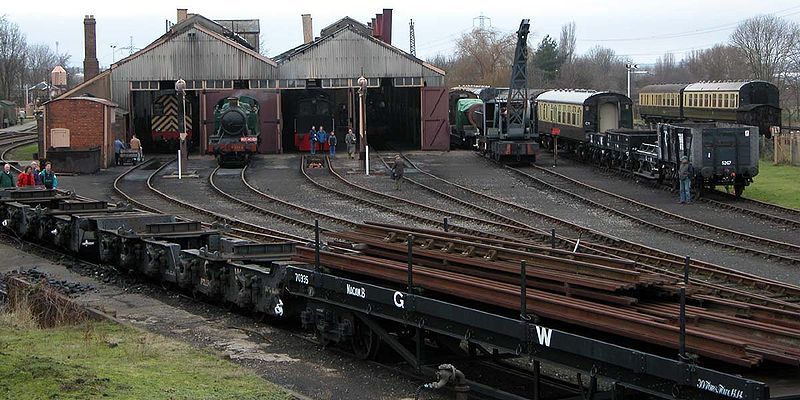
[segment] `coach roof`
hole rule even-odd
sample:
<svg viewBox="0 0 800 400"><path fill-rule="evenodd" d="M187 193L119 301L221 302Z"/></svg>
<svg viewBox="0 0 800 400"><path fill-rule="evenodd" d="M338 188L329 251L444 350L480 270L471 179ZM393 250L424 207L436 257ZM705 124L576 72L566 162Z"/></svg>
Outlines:
<svg viewBox="0 0 800 400"><path fill-rule="evenodd" d="M536 102L548 102L572 104L578 104L582 105L590 98L597 95L620 95L612 92L601 92L590 90L552 90L543 93L536 97Z"/></svg>

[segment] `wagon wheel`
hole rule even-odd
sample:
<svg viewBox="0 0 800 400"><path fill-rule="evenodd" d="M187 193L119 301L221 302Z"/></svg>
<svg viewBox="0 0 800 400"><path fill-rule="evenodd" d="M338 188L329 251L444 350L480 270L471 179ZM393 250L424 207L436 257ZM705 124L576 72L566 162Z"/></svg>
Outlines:
<svg viewBox="0 0 800 400"><path fill-rule="evenodd" d="M741 184L735 184L734 187L734 196L738 198L742 196L745 186Z"/></svg>
<svg viewBox="0 0 800 400"><path fill-rule="evenodd" d="M359 318L354 318L354 331L352 339L352 348L354 356L360 359L364 360L373 358L377 353L380 341L376 334L364 323Z"/></svg>

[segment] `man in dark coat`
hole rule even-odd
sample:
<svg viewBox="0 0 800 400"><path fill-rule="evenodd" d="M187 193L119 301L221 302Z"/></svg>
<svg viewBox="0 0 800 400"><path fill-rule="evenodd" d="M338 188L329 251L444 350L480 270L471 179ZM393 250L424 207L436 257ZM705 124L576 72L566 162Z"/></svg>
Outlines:
<svg viewBox="0 0 800 400"><path fill-rule="evenodd" d="M694 177L694 168L686 156L681 157L681 162L678 173L680 194L680 204L691 203L691 182Z"/></svg>
<svg viewBox="0 0 800 400"><path fill-rule="evenodd" d="M309 134L310 154L314 155L316 151L317 143L319 139L318 137L318 133L315 126L312 126L310 131Z"/></svg>
<svg viewBox="0 0 800 400"><path fill-rule="evenodd" d="M394 164L392 168L392 176L395 181L395 186L396 190L401 190L401 185L404 175L405 164L404 161L400 155L397 155L395 158Z"/></svg>
<svg viewBox="0 0 800 400"><path fill-rule="evenodd" d="M350 159L353 159L353 154L356 153L356 137L352 130L352 128L350 128L347 133L345 137L345 143L346 141L348 155Z"/></svg>

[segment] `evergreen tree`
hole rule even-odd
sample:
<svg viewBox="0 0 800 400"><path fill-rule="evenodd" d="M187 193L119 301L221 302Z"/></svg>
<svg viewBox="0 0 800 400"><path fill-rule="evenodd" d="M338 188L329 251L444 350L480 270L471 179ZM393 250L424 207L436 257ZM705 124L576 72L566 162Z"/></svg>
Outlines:
<svg viewBox="0 0 800 400"><path fill-rule="evenodd" d="M562 60L559 56L557 42L548 35L543 38L534 55L534 66L543 73L545 82L554 80L558 75Z"/></svg>

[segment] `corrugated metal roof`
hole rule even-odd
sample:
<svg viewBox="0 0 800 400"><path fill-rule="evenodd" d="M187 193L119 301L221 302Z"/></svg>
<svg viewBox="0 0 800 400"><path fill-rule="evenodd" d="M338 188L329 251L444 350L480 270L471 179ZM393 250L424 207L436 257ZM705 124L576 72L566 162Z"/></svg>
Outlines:
<svg viewBox="0 0 800 400"><path fill-rule="evenodd" d="M764 82L762 81L712 81L708 82L701 82L690 84L683 91L739 91L744 86L750 83L757 82Z"/></svg>
<svg viewBox="0 0 800 400"><path fill-rule="evenodd" d="M329 35L335 32L348 25L352 26L357 30L361 32L366 35L371 35L372 29L366 25L348 16L345 16L337 21L321 29L320 33L320 37L324 37Z"/></svg>
<svg viewBox="0 0 800 400"><path fill-rule="evenodd" d="M689 85L682 82L682 84L657 84L649 85L642 87L639 91L639 93L678 93Z"/></svg>
<svg viewBox="0 0 800 400"><path fill-rule="evenodd" d="M280 78L285 79L353 78L363 75L369 77L440 77L444 75L444 71L393 46L372 37L360 33L348 24L336 32L307 44L302 45L283 53L274 58L280 65Z"/></svg>
<svg viewBox="0 0 800 400"><path fill-rule="evenodd" d="M599 92L591 90L552 90L540 94L536 99L536 101L542 101L572 104L578 104L582 105L589 98L597 94L612 93L610 92Z"/></svg>

